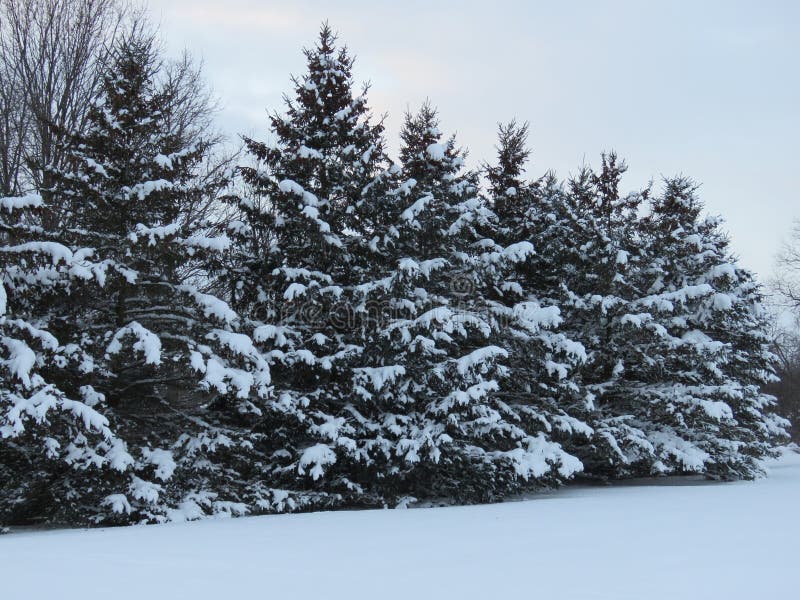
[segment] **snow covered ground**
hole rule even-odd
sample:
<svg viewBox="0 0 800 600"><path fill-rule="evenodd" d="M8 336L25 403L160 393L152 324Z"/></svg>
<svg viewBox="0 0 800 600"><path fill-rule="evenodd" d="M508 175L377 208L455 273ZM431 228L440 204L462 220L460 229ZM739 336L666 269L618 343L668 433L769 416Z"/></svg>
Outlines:
<svg viewBox="0 0 800 600"><path fill-rule="evenodd" d="M688 480L672 480L666 485L629 484L606 487L573 487L525 501L473 507L347 512L245 518L159 526L21 533L0 536L0 596L3 600L288 599L421 599L560 599L715 600L789 598L800 592L800 455L790 454L770 466L771 476L766 480L728 484L701 484Z"/></svg>

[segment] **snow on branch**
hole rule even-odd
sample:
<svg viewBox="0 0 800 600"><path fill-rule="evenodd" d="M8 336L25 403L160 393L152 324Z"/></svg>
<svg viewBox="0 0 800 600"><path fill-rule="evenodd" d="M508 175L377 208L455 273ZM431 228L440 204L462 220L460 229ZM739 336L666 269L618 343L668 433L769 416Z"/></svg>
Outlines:
<svg viewBox="0 0 800 600"><path fill-rule="evenodd" d="M107 353L111 355L119 353L122 348L122 340L128 335L133 336L136 340L132 346L133 350L144 354L146 364L157 365L161 364L161 342L158 336L144 327L140 323L134 321L118 330L114 335L111 341L106 348Z"/></svg>

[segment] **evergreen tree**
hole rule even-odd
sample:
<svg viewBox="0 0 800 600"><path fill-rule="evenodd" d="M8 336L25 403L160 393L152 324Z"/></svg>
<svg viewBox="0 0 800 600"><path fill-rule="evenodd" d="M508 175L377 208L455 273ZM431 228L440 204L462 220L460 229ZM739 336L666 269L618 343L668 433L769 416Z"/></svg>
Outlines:
<svg viewBox="0 0 800 600"><path fill-rule="evenodd" d="M443 140L435 110L426 103L417 114L407 114L401 136L401 168L392 172L397 181L395 188L376 200L382 220L374 229L381 233L371 240L375 251L373 279L358 288L373 311L374 326L368 329L365 358L368 362L355 386L363 401L356 406L372 409L366 420L374 432L376 461L383 457L387 465L381 486L397 500L405 496L473 501L501 498L510 492L570 475L579 465L545 436L535 411L503 397L502 386L510 372L504 364L509 350L497 344L510 319L516 335L525 336L537 331L552 316L531 303L504 308L482 296L499 268L524 256L529 250L527 243L503 249L481 235L489 225L491 214L478 194L476 173L463 170L464 158L453 137Z"/></svg>
<svg viewBox="0 0 800 600"><path fill-rule="evenodd" d="M581 443L594 433L585 420L589 418L587 404L579 386L578 373L587 356L584 347L560 330L564 320L559 304L570 300L563 295L563 280L568 277L567 265L563 262L570 244L573 221L568 220L554 177L549 174L539 180L527 182L522 178L529 151L527 147L528 126L513 121L498 128L497 164L485 167L494 216L488 233L495 240L483 240L482 264L489 277L484 293L505 325L493 335L508 352L509 376L499 392L504 401L529 417L531 428L553 442ZM572 471L555 478L556 483L580 468L577 458L570 456Z"/></svg>
<svg viewBox="0 0 800 600"><path fill-rule="evenodd" d="M105 267L92 260L92 252L84 248L72 250L54 240L56 236L31 223L36 221L35 213L42 211L42 198L37 193L25 196L0 199L0 220L2 280L0 284L0 479L4 482L0 491L0 523L26 524L65 518L65 508L74 502L74 493L87 467L115 472L125 471L134 462L124 442L115 434L97 401L97 396L90 387L81 387L71 394L60 385L70 371L82 369L81 353L69 344L64 344L50 332L47 311L36 310L75 283L100 278Z"/></svg>
<svg viewBox="0 0 800 600"><path fill-rule="evenodd" d="M641 424L634 419L638 400L637 384L622 375L637 373L637 365L646 358L648 329L639 329L631 320L631 314L640 312L635 303L641 296L639 275L643 251L639 233L638 207L648 194L648 190L621 196L618 184L627 166L613 154L603 155L601 172L584 167L563 185L550 173L530 187L532 197L521 232L536 243L537 253L524 269L525 284L538 291L541 304L558 306L562 323L559 330L567 339L585 348L585 360L570 372L560 406L568 415L579 420L573 435L564 440L565 448L580 459L588 476L614 477L647 472L653 461L652 447Z"/></svg>
<svg viewBox="0 0 800 600"><path fill-rule="evenodd" d="M203 266L229 247L227 235L211 233L215 224L198 218L195 208L226 182L205 180L197 185L194 174L209 150L203 142L187 146L171 129L166 111L175 104L157 84L160 63L151 38L132 35L117 45L103 74L100 99L90 108L85 133L67 135L67 169L49 169L46 210L52 206L67 216L59 240L74 252L87 247L98 266L92 281L76 281L38 306L50 331L80 358L80 368L52 374L66 394L90 396L126 441L135 459L128 468L122 493L107 493L124 483L89 466L71 508L80 520L86 518L123 520L181 518L211 512L245 511L248 503L262 500L255 486L245 486L236 476L236 456L252 444L232 426L257 416L270 392L269 367L248 336L237 330L239 318L223 301L204 291L207 280Z"/></svg>
<svg viewBox="0 0 800 600"><path fill-rule="evenodd" d="M578 216L578 231L575 240L579 249L577 275L570 288L573 299L575 325L581 330L580 340L587 349L588 358L582 373L582 383L595 409L590 423L595 433L586 455L578 451L590 475L619 477L648 473L654 457L643 423L636 419L640 398L636 378L639 361L646 360L646 350L640 338L642 332L629 315L639 313L634 303L640 297L637 275L641 266L642 245L639 233L638 209L650 190L621 196L619 185L627 166L612 153L603 156L600 174L584 167L569 183L569 194Z"/></svg>
<svg viewBox="0 0 800 600"><path fill-rule="evenodd" d="M229 278L234 304L252 317L254 332L266 359L272 362L277 402L260 427L269 434L265 449L273 458L265 467L272 477L307 490L324 494L320 501L339 503L346 494L358 501L358 485L351 480L358 458L349 408L353 394L351 385L352 367L364 348L348 313L348 292L359 277L352 253L358 242L357 232L363 228L356 209L370 185L381 173L386 164L382 122L373 123L367 101L367 85L360 94L354 93L352 71L354 60L344 47L338 49L332 28L324 24L315 47L305 50L308 71L300 78L294 78L294 97L286 100L286 113L270 116L272 143L244 139L256 166L240 169L249 193L234 200L241 219L234 224L236 256Z"/></svg>
<svg viewBox="0 0 800 600"><path fill-rule="evenodd" d="M665 472L688 471L723 479L752 478L762 473L760 459L771 455L771 449L786 439L785 422L774 413L774 399L760 390L775 378L765 311L761 306L761 292L752 275L735 263L717 218L701 218L702 205L696 196L696 186L687 178L666 179L664 193L652 201L651 213L644 222L649 260L646 301L652 312L640 317L658 322L658 340L649 347L647 365L648 384L642 392L640 402L650 426L648 436L659 459L653 470Z"/></svg>

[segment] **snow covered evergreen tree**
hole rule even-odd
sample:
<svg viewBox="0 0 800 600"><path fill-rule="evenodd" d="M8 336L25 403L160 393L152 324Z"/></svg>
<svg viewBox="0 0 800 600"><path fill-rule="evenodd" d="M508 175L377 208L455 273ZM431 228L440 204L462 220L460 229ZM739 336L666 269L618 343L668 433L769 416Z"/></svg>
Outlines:
<svg viewBox="0 0 800 600"><path fill-rule="evenodd" d="M67 217L57 240L74 254L82 252L95 262L92 279L74 279L29 309L80 363L71 370L44 368L46 378L52 378L68 397L83 397L86 403L104 414L127 445L129 456L124 475L106 472L98 461L83 460L81 478L58 481L60 496L69 498L72 520L158 520L199 516L206 512L242 512L262 498L239 480L237 470L251 467L237 463L237 452L249 449L250 441L238 435L239 428L230 427L258 415L270 389L269 367L248 336L238 331L239 318L223 301L205 292L204 265L229 247L228 237L211 233L215 224L197 218L194 208L225 182L207 182L199 188L192 176L208 150L202 142L187 147L169 128L165 108L173 104L155 82L160 66L152 38L132 34L115 48L103 75L102 95L89 111L86 133L67 136L67 169L49 169L52 186L43 191L45 211L54 207Z"/></svg>
<svg viewBox="0 0 800 600"><path fill-rule="evenodd" d="M633 304L640 296L638 274L641 267L642 246L639 228L638 209L650 191L621 195L619 185L627 166L612 153L602 157L602 168L598 174L586 166L569 183L568 197L577 217L572 245L577 247L576 264L568 289L573 310L570 318L580 333L578 338L587 349L588 359L582 371L582 385L594 409L591 425L595 434L587 449L578 452L589 475L617 477L648 473L654 459L645 429L647 425L635 419L640 400L638 385L626 376L636 375L640 360L645 359L647 350L642 344L638 323L630 321L630 315L640 312Z"/></svg>
<svg viewBox="0 0 800 600"><path fill-rule="evenodd" d="M554 442L581 443L594 433L586 422L589 411L577 378L586 356L585 348L560 330L564 320L559 302L570 302L563 294L564 263L560 262L566 252L572 223L565 219L563 206L546 208L547 200L551 200L554 182L551 174L532 182L523 181L523 173L529 153L527 146L528 126L513 121L499 128L496 165L485 167L495 217L487 233L495 239L482 241L484 268L490 276L483 293L492 300L493 309L506 325L493 335L508 352L509 377L499 392L504 401L529 415L530 422L538 427L541 435ZM578 469L577 459L572 458L573 472Z"/></svg>
<svg viewBox="0 0 800 600"><path fill-rule="evenodd" d="M407 114L401 136L401 169L391 171L397 182L393 190L374 200L382 219L373 229L373 279L357 288L365 296L361 305L371 309L374 325L368 328L361 378L356 380L359 414L373 432L375 460L386 464L383 487L388 497L444 498L470 502L499 498L522 487L556 482L580 468L575 459L545 437L538 413L503 395L502 384L510 375L504 363L510 351L498 344L509 325L518 336L530 335L551 322L553 314L529 302L506 308L483 297L498 269L527 255L529 243L504 248L482 237L480 230L488 227L491 214L478 194L476 174L463 169L463 153L456 147L455 138L442 139L435 110L426 103L417 114Z"/></svg>
<svg viewBox="0 0 800 600"><path fill-rule="evenodd" d="M568 391L559 404L568 415L578 420L574 434L564 440L565 449L582 460L586 476L614 477L647 472L654 461L646 434L634 419L638 395L637 386L624 378L623 373L637 373L637 364L646 359L647 350L642 340L643 331L630 322L630 313L640 312L634 303L641 296L638 278L643 251L639 233L638 207L647 196L647 191L620 196L618 187L626 166L613 153L603 156L601 172L584 167L564 185L549 173L528 188L531 199L517 235L533 241L538 251L523 269L524 284L537 291L541 304L559 307L561 322L559 332L585 349L585 358L579 366L575 365L565 383Z"/></svg>
<svg viewBox="0 0 800 600"><path fill-rule="evenodd" d="M695 472L722 479L751 478L763 473L759 460L771 455L773 447L786 440L786 422L774 413L774 399L761 391L775 377L765 310L761 305L761 290L751 274L737 265L716 217L701 218L702 205L696 196L696 186L687 178L666 179L663 194L652 200L651 213L644 222L649 262L646 272L648 287L644 301L651 311L636 317L643 322L654 320L658 339L648 347L647 360L638 370L638 378L647 383L640 396L641 410L649 424L648 438L658 459L653 470L665 472Z"/></svg>
<svg viewBox="0 0 800 600"><path fill-rule="evenodd" d="M82 477L78 470L85 463L111 470L124 471L132 460L123 443L110 428L107 418L97 411L91 390L81 388L76 395L70 395L58 386L67 371L80 369L79 355L72 347L63 344L48 331L46 316L31 310L37 300L53 297L75 280L93 279L103 268L91 260L91 252L84 249L73 251L54 240L54 234L32 224L34 213L42 209L42 199L37 193L25 196L0 199L0 220L2 279L0 283L0 477L0 523L35 523L52 517L69 498L59 496L61 480Z"/></svg>
<svg viewBox="0 0 800 600"><path fill-rule="evenodd" d="M328 503L339 503L346 495L353 502L361 502L358 485L351 480L358 458L348 411L353 394L351 381L353 365L363 348L353 323L348 293L359 274L351 254L361 228L355 208L361 202L364 191L386 166L382 122L373 122L367 102L367 85L360 94L353 89L353 60L345 47L337 48L334 32L324 24L315 47L305 50L308 72L294 80L294 97L286 100L286 114L274 114L270 117L272 141L267 143L244 139L256 165L240 169L250 191L234 201L241 217L232 225L236 251L234 266L228 278L235 306L251 316L256 338L266 359L272 362L277 401L261 426L271 437L264 442L274 460L264 468L279 481L325 495Z"/></svg>

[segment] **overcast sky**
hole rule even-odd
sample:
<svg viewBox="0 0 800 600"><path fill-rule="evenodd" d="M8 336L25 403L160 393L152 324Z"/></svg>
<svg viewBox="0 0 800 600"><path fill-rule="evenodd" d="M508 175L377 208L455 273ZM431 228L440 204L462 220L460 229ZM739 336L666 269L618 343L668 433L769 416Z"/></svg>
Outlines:
<svg viewBox="0 0 800 600"><path fill-rule="evenodd" d="M685 2L597 1L575 2L516 2L497 0L445 2L394 1L278 2L262 0L149 0L172 54L186 48L204 60L206 77L223 103L219 126L232 136L241 132L265 138L267 109L281 109L281 94L290 91L289 75L305 70L301 47L313 44L320 23L327 18L356 56L355 79L372 81L371 104L376 113L388 112L388 132L394 149L403 112L429 98L440 110L443 132L457 132L460 143L470 149L470 164L493 158L496 123L514 118L531 122L532 176L553 168L564 177L584 162L597 166L601 151L614 149L630 164L624 191L642 186L652 178L683 173L702 183L701 195L709 212L723 216L741 262L765 279L772 273L774 256L800 211L800 2Z"/></svg>

